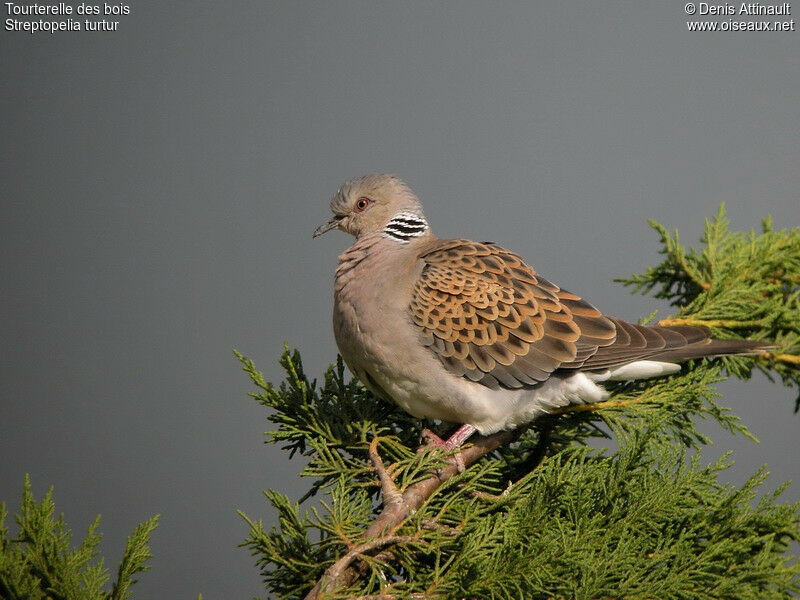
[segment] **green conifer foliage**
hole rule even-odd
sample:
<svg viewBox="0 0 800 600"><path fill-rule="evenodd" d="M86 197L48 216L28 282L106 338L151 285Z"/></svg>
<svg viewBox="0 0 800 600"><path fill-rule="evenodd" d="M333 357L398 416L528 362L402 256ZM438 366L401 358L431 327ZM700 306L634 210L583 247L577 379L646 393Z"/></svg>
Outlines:
<svg viewBox="0 0 800 600"><path fill-rule="evenodd" d="M800 386L800 254L800 229L774 231L771 217L762 220L760 236L752 230L747 234L731 231L723 204L714 218L706 221L701 250L685 249L681 244L677 230L671 233L663 226L651 220L650 225L660 234L664 260L656 267L648 269L645 273L617 280L643 293L655 290L654 297L669 300L672 305L681 308L676 317L660 321L666 325L688 324L707 327L719 339L742 338L772 341L777 347L772 361L757 361L739 358L728 358L724 361L730 375L742 378L749 377L754 366L766 374L779 376L785 385Z"/></svg>
<svg viewBox="0 0 800 600"><path fill-rule="evenodd" d="M99 515L89 527L85 540L75 549L70 546L72 535L61 515L56 521L52 487L38 505L35 501L31 489L30 479L26 476L20 510L16 518L18 533L12 539L5 524L7 513L5 503L0 504L0 597L4 600L123 600L129 597L137 574L149 569L147 562L151 557L148 545L150 535L157 525L157 515L138 526L128 538L124 554L118 569L116 581L108 592L109 572L96 550L102 536L97 532Z"/></svg>
<svg viewBox="0 0 800 600"><path fill-rule="evenodd" d="M766 473L759 471L741 488L720 484L717 475L731 464L729 456L712 465L703 464L696 451L709 441L695 426L698 419L713 418L726 430L749 435L744 424L719 403L714 384L729 375L747 378L755 367L789 385L798 385L800 344L800 229L775 232L767 219L760 235L731 233L722 211L707 223L702 250L684 250L675 234L652 222L662 239L663 263L624 282L670 300L680 311L665 323L692 323L711 328L715 336L773 340L777 347L768 357L695 361L677 375L648 381L614 384L609 401L571 409L540 419L528 431L477 438L464 454L467 470L458 474L451 458L418 447L421 428L429 425L376 398L347 376L340 358L319 384L306 378L298 352L286 349L280 361L287 378L277 387L267 383L252 361L236 353L257 391L251 395L268 410L267 442L280 444L292 456L302 456L300 476L308 479L308 492L296 501L272 489L264 494L278 516L278 527L270 528L243 515L250 531L243 545L253 554L269 595L278 598L350 598L381 600L408 598L589 599L616 598L743 599L790 598L800 591L800 564L788 553L800 534L800 501L789 505L778 498L784 487L771 494L758 493ZM616 438L616 451L592 448L592 438ZM778 404L770 410L790 410Z"/></svg>

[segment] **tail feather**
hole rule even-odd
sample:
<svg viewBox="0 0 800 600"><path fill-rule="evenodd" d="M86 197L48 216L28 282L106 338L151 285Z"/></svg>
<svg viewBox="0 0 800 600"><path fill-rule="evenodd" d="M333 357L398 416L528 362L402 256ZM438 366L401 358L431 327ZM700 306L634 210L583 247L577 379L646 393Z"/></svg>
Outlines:
<svg viewBox="0 0 800 600"><path fill-rule="evenodd" d="M707 357L713 357L735 355L759 355L775 349L773 345L759 341L745 340L725 340L709 338L704 340L687 345L681 348L677 348L654 354L651 358L666 361L679 361Z"/></svg>
<svg viewBox="0 0 800 600"><path fill-rule="evenodd" d="M612 343L596 348L594 353L584 359L578 368L593 371L612 369L641 360L651 360L667 362L677 362L705 357L711 357L731 355L758 355L774 349L773 345L761 341L712 339L708 329L691 326L645 326L637 325L609 316L616 328L617 336Z"/></svg>

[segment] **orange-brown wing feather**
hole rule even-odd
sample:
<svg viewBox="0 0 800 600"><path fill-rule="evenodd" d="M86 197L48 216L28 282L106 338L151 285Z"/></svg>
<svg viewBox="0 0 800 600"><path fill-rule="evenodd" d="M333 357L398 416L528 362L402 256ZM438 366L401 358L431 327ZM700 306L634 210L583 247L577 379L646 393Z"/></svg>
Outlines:
<svg viewBox="0 0 800 600"><path fill-rule="evenodd" d="M491 387L517 388L531 386L547 379L558 368L576 368L596 353L599 348L612 343L616 337L616 325L587 302L540 277L517 255L490 243L479 243L458 239L441 240L420 255L425 264L415 287L409 309L413 323L419 328L422 342L433 350L449 371Z"/></svg>

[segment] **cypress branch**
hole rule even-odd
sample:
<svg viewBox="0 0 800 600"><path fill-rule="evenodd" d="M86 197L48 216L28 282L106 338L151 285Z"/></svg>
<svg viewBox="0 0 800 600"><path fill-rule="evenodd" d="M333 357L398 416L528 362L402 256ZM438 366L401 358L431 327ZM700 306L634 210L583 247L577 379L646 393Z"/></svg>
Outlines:
<svg viewBox="0 0 800 600"><path fill-rule="evenodd" d="M663 325L695 325L708 327L717 338L747 338L774 342L777 348L770 356L755 362L733 357L722 359L729 375L748 379L754 367L769 376L778 376L786 386L800 387L800 372L795 366L800 363L800 227L775 232L770 216L761 221L761 234L732 232L723 204L714 217L706 220L702 250L686 249L680 243L678 231L671 233L663 226L651 220L649 225L658 232L661 239L663 260L659 265L639 274L617 280L639 292L654 292L654 297L666 299L680 310L677 315L660 321ZM794 409L800 408L800 393Z"/></svg>
<svg viewBox="0 0 800 600"><path fill-rule="evenodd" d="M100 516L89 526L86 537L75 549L70 547L72 535L62 516L54 519L55 507L52 487L38 505L34 500L29 477L25 476L20 511L15 519L19 530L15 539L10 536L4 521L8 514L4 503L0 504L0 598L12 600L123 600L131 595L130 588L135 582L134 576L149 569L147 562L151 557L148 545L151 533L157 526L158 514L136 528L128 539L116 580L110 593L105 591L109 578L109 572L96 550L102 536L97 532Z"/></svg>
<svg viewBox="0 0 800 600"><path fill-rule="evenodd" d="M243 515L250 533L242 545L251 550L268 592L279 598L339 599L462 598L789 598L800 591L800 565L787 552L800 535L800 503L781 503L778 492L757 496L767 473L758 471L740 488L720 484L717 477L730 465L729 457L703 466L697 451L711 440L696 429L698 419L713 418L723 429L751 437L744 424L719 403L713 385L727 376L749 377L755 368L797 387L799 340L800 230L774 232L767 218L760 235L731 233L723 209L707 224L701 250L687 249L661 225L651 223L661 236L663 260L658 266L624 280L627 285L669 300L679 310L667 323L701 323L721 338L745 337L776 342L776 351L769 357L732 357L713 362L695 361L677 375L655 380L612 384L609 401L561 410L536 421L527 429L475 438L461 453L466 469L460 473L451 458L418 445L423 423L375 397L346 375L341 359L327 371L320 387L305 376L298 351L285 350L280 360L287 377L277 388L266 382L251 360L236 354L257 390L252 396L269 410L267 439L308 460L300 475L310 482L299 504L272 490L266 496L278 514L278 527L269 530ZM592 448L593 440L614 436L618 444L615 452Z"/></svg>

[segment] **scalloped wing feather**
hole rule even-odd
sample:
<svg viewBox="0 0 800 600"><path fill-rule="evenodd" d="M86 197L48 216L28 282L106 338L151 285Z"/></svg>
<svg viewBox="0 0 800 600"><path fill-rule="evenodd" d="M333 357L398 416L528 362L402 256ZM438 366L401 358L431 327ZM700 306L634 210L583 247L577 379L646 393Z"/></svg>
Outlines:
<svg viewBox="0 0 800 600"><path fill-rule="evenodd" d="M547 379L556 369L581 365L601 348L613 343L618 335L615 324L589 303L551 283L534 272L518 255L492 244L457 240L438 240L419 255L425 264L414 288L409 308L412 321L419 329L421 342L432 349L450 372L491 387L519 388L532 386Z"/></svg>

